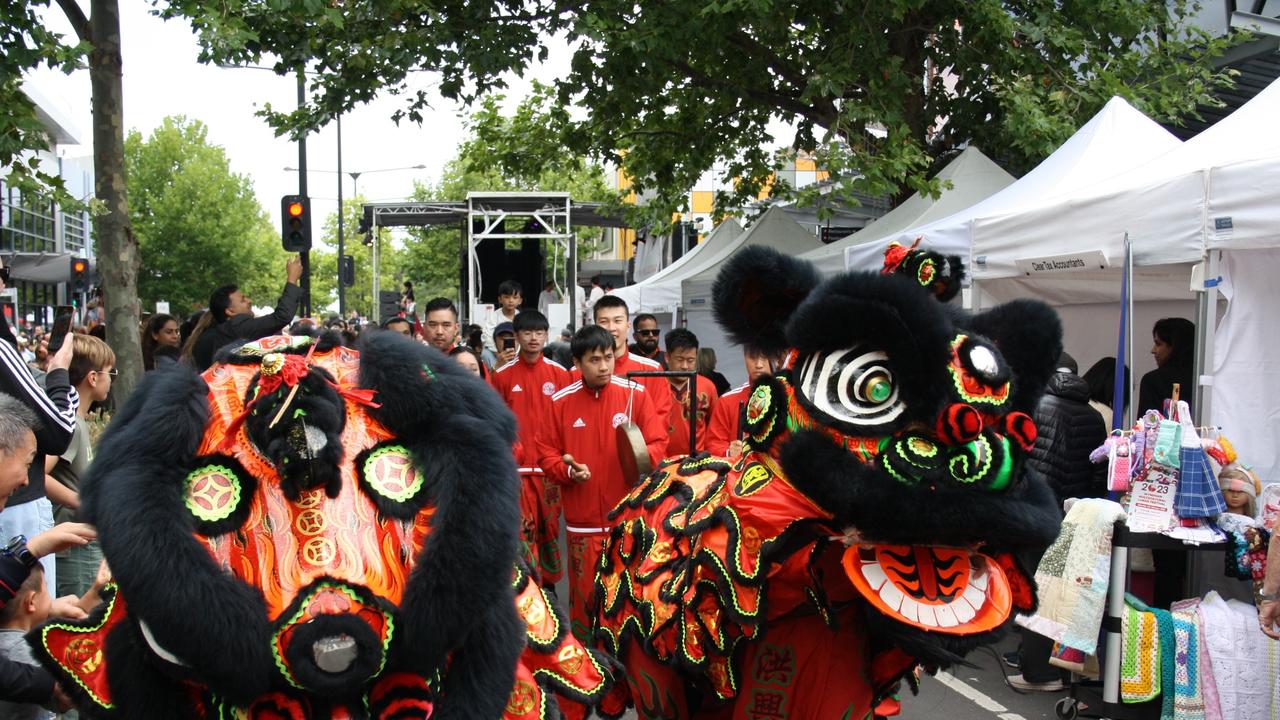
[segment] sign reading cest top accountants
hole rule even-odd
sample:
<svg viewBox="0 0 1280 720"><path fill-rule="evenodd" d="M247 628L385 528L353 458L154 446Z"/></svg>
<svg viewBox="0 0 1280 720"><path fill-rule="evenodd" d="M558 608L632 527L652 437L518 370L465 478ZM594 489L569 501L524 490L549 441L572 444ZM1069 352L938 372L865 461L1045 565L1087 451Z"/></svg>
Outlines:
<svg viewBox="0 0 1280 720"><path fill-rule="evenodd" d="M1017 268L1026 275L1067 272L1073 272L1106 269L1109 265L1106 255L1100 250L1078 252L1061 255L1019 259L1014 261Z"/></svg>

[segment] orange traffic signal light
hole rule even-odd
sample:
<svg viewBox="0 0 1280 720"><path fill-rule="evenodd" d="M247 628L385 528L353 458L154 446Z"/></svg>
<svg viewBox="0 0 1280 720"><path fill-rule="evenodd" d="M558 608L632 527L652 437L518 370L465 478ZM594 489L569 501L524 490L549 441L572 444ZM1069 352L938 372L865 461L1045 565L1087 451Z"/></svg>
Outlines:
<svg viewBox="0 0 1280 720"><path fill-rule="evenodd" d="M311 249L311 223L309 209L309 198L301 195L287 195L282 198L282 245L285 250L291 252L305 252Z"/></svg>
<svg viewBox="0 0 1280 720"><path fill-rule="evenodd" d="M70 260L70 274L71 292L79 294L87 293L89 289L89 263L85 258L73 257Z"/></svg>

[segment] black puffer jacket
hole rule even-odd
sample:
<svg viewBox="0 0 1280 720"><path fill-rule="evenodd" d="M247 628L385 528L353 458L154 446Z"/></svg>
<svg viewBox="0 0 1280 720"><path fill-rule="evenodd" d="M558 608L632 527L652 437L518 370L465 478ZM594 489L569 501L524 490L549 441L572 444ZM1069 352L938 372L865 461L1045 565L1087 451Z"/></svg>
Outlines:
<svg viewBox="0 0 1280 720"><path fill-rule="evenodd" d="M1034 413L1039 435L1028 461L1035 470L1048 481L1060 501L1070 497L1102 497L1105 493L1105 465L1093 465L1089 459L1089 454L1106 440L1107 430L1101 415L1088 404L1089 390L1087 383L1076 374L1058 373L1050 378L1046 392Z"/></svg>

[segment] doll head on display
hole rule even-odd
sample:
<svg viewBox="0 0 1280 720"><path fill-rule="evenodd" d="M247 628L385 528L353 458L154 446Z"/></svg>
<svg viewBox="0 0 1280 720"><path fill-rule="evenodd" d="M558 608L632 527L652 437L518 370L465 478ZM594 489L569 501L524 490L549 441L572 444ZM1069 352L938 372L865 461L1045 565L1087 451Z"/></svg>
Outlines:
<svg viewBox="0 0 1280 720"><path fill-rule="evenodd" d="M1218 480L1225 499L1228 511L1232 513L1252 517L1256 515L1258 495L1261 489L1257 476L1247 467L1238 463L1232 463L1226 467L1219 473Z"/></svg>

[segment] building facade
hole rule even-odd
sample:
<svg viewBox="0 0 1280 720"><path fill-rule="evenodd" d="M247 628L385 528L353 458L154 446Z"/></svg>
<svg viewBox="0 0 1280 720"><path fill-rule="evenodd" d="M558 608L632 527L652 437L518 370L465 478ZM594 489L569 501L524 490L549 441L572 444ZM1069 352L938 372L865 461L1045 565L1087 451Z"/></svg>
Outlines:
<svg viewBox="0 0 1280 720"><path fill-rule="evenodd" d="M0 167L0 256L11 270L10 286L0 298L0 305L12 325L51 324L56 304L74 304L83 308L86 298L75 294L70 284L72 258L85 258L93 266L93 244L91 216L87 209L64 208L45 196L24 193L4 181L8 171ZM94 192L92 157L66 157L82 151L80 134L69 119L69 113L33 88L23 88L36 105L38 117L46 129L52 148L39 154L42 169L62 178L68 193L87 204Z"/></svg>

